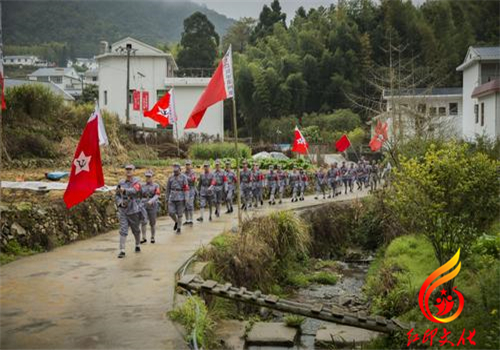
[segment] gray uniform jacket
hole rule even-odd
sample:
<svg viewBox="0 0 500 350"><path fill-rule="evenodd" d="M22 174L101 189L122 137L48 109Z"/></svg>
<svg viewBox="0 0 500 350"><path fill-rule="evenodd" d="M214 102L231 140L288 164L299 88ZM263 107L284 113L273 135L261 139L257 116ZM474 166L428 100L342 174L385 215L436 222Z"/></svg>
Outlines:
<svg viewBox="0 0 500 350"><path fill-rule="evenodd" d="M141 186L139 178L135 177L130 181L124 179L120 181L118 186L126 191L122 193L117 189L115 196L115 202L119 209L119 211L128 215L137 213L141 211L140 206Z"/></svg>
<svg viewBox="0 0 500 350"><path fill-rule="evenodd" d="M214 187L216 185L216 181L214 177L213 173L209 172L207 173L203 173L200 175L199 182L199 190L200 196L212 196Z"/></svg>
<svg viewBox="0 0 500 350"><path fill-rule="evenodd" d="M273 171L266 174L266 181L267 185L269 188L276 187L278 178L276 173Z"/></svg>
<svg viewBox="0 0 500 350"><path fill-rule="evenodd" d="M185 171L184 174L187 177L189 188L190 193L193 194L196 192L196 173L192 170L188 171Z"/></svg>
<svg viewBox="0 0 500 350"><path fill-rule="evenodd" d="M227 187L226 191L229 190L234 190L236 186L236 180L237 182L236 175L232 170L229 171L225 171L224 173L226 177L227 180L226 185L227 183Z"/></svg>
<svg viewBox="0 0 500 350"><path fill-rule="evenodd" d="M240 173L240 180L241 186L243 189L247 188L251 188L252 178L252 172L248 169L246 170L242 170Z"/></svg>
<svg viewBox="0 0 500 350"><path fill-rule="evenodd" d="M296 187L298 188L300 184L300 174L298 173L294 173L292 172L289 176L289 181L290 185L292 188Z"/></svg>
<svg viewBox="0 0 500 350"><path fill-rule="evenodd" d="M223 170L217 170L213 172L213 176L215 180L215 190L217 191L221 191L224 189L224 185L226 180L225 173Z"/></svg>
<svg viewBox="0 0 500 350"><path fill-rule="evenodd" d="M279 170L276 172L278 184L279 188L280 187L286 186L287 180L287 173L283 171Z"/></svg>
<svg viewBox="0 0 500 350"><path fill-rule="evenodd" d="M188 198L187 195L189 192L188 178L184 174L180 173L179 175L173 175L168 179L166 189L166 201L171 202L180 201L184 201Z"/></svg>
<svg viewBox="0 0 500 350"><path fill-rule="evenodd" d="M142 200L142 204L143 204L146 210L157 209L158 207L158 203L160 192L160 187L157 183L152 183L150 184L146 182L141 185Z"/></svg>

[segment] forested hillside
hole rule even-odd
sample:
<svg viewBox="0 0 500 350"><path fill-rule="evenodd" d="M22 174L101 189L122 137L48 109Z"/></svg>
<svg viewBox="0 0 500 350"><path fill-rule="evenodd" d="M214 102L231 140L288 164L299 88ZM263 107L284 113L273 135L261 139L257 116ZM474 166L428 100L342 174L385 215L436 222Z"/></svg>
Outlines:
<svg viewBox="0 0 500 350"><path fill-rule="evenodd" d="M456 71L456 67L462 62L470 45L499 45L500 3L496 1L428 1L417 7L411 1L391 0L372 1L366 0L338 1L336 6L315 8L307 11L300 7L289 24L285 20L278 1L273 1L270 7L265 6L257 23L239 21L230 29L223 42L226 47L230 43L241 53L235 56L235 79L243 134L256 137L272 130L283 130L278 118L292 116L304 119L312 113L328 113L343 108L349 108L360 114L362 121L366 121L384 106L380 105L383 88L389 89L391 78L394 89L410 89L422 87L462 86L462 73ZM291 129L294 125L293 121L288 123Z"/></svg>
<svg viewBox="0 0 500 350"><path fill-rule="evenodd" d="M183 20L198 10L205 14L215 26L217 32L222 36L233 20L192 2L186 1L167 2L155 1L89 1L85 0L67 1L3 1L2 15L3 31L3 38L6 50L17 51L9 45L37 45L45 43L66 43L65 50L69 56L90 57L97 53L99 40L115 41L127 36L131 36L153 45L179 42L183 28ZM6 51L7 54L19 53Z"/></svg>

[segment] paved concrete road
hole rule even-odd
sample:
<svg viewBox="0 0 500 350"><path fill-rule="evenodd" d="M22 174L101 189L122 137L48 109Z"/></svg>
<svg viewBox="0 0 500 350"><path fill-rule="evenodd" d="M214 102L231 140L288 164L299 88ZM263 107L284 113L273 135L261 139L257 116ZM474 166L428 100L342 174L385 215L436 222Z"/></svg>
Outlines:
<svg viewBox="0 0 500 350"><path fill-rule="evenodd" d="M210 223L195 224L193 228L184 229L182 235L175 235L172 229L172 221L165 217L158 220L157 244L143 244L141 253L134 253L133 236L129 234L127 245L127 255L125 259L117 259L118 232L114 231L86 240L58 248L50 252L24 258L0 267L0 310L1 348L32 349L36 348L65 349L183 349L188 347L183 341L179 326L171 322L165 314L173 306L174 280L175 271L203 244L207 244L214 236L236 225L238 216L234 215L224 215ZM286 204L273 206L271 210L282 209L296 209L324 203L333 200L315 200L309 195L304 202L290 203L288 198ZM270 208L267 204L262 208L248 212L243 215L249 217L269 212ZM334 200L344 200L366 195L366 192L357 192L351 195L343 196Z"/></svg>

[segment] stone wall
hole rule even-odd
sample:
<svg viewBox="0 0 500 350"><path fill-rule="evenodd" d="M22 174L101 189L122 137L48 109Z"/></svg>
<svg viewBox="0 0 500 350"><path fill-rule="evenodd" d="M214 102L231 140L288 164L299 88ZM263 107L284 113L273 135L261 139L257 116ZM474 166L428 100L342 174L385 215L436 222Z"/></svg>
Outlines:
<svg viewBox="0 0 500 350"><path fill-rule="evenodd" d="M50 250L58 246L97 235L117 227L118 222L112 193L96 193L86 201L74 207L70 210L67 210L61 198L41 201L15 201L0 204L0 235L0 252L9 252L9 246L16 241L20 247L38 251Z"/></svg>

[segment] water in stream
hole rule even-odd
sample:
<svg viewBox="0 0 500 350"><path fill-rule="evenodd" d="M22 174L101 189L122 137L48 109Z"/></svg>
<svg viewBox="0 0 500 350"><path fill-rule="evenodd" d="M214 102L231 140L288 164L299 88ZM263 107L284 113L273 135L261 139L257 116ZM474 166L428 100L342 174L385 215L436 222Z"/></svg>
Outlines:
<svg viewBox="0 0 500 350"><path fill-rule="evenodd" d="M369 266L368 264L347 263L339 262L340 272L342 276L335 285L312 285L306 288L299 289L290 299L294 301L312 304L322 304L327 308L335 305L346 311L353 312L366 312L369 306L363 299L362 289ZM321 349L315 345L315 337L317 330L330 323L310 318L307 318L302 325L300 338L297 345L293 347L273 346L248 346L248 350L270 350L295 349L299 350L308 349ZM283 321L283 314L276 312L272 312L275 316L273 321ZM359 328L360 333L365 331Z"/></svg>

